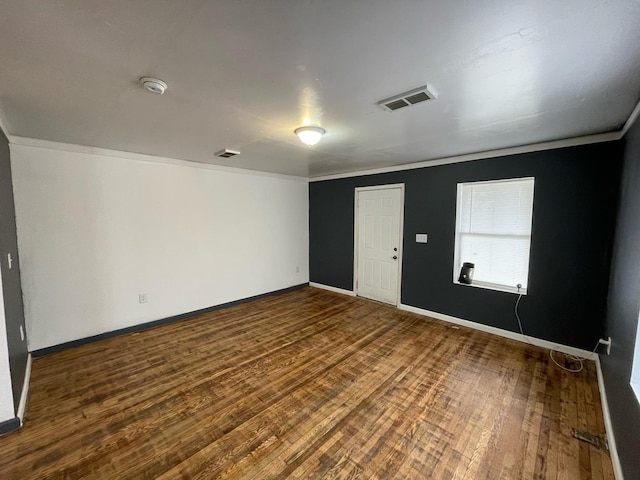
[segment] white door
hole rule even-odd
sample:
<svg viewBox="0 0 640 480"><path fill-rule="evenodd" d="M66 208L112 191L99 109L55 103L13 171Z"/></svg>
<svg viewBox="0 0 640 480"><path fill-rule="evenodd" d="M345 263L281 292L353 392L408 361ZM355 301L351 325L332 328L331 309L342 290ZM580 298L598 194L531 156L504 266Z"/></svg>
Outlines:
<svg viewBox="0 0 640 480"><path fill-rule="evenodd" d="M403 191L401 186L390 188L356 189L357 231L357 239L355 243L357 249L356 260L356 289L357 295L393 305L398 303L398 294L401 246L401 217L403 210Z"/></svg>

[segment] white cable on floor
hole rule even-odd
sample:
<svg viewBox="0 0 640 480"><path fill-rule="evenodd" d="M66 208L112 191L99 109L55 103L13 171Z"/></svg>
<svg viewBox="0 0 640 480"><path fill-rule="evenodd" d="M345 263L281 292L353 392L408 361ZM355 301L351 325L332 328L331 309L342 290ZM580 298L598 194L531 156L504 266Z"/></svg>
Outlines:
<svg viewBox="0 0 640 480"><path fill-rule="evenodd" d="M573 369L564 366L559 363L554 357L553 352L560 353L553 349L549 349L549 355L554 364L565 371L573 373L577 373L583 370L584 366L584 362L585 358L580 357L573 355L568 354L564 354L568 359L579 362L579 367ZM520 317L519 318L518 307L523 294L520 292L514 308L514 312L519 326L520 332L525 339L531 344L536 344L530 340L524 333ZM599 340L592 351L592 353L595 353L599 345ZM519 292L521 287L519 284L517 287Z"/></svg>
<svg viewBox="0 0 640 480"><path fill-rule="evenodd" d="M565 356L574 361L578 361L580 366L576 369L571 369L566 367L562 365L557 362L553 355L554 352L559 353L563 353L557 351L550 348L549 353L551 359L557 366L566 371L573 373L578 373L583 369L584 365L583 361L587 359L569 354L564 354ZM595 353L599 345L599 342L597 342L596 345L592 351L592 353Z"/></svg>

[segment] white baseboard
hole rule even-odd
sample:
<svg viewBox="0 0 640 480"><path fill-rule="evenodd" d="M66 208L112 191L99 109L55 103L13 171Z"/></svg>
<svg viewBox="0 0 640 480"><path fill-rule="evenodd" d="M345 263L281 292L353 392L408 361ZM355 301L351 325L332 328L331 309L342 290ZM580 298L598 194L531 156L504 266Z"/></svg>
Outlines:
<svg viewBox="0 0 640 480"><path fill-rule="evenodd" d="M584 350L528 336L525 338L521 334L506 330L477 323L451 316L418 308L411 306L402 304L397 308L407 311L482 331L492 334L534 345L547 349L551 349L568 354L590 359L595 361L604 422L609 447L609 451L613 467L616 480L624 480L620 461L617 450L603 378L600 362L598 354Z"/></svg>
<svg viewBox="0 0 640 480"><path fill-rule="evenodd" d="M356 296L355 292L335 287L313 282L309 282L309 285L316 288L319 288L338 293L350 296Z"/></svg>
<svg viewBox="0 0 640 480"><path fill-rule="evenodd" d="M20 419L20 424L23 424L26 408L27 399L30 379L32 362L32 358L29 352L27 359L27 363L25 372L25 376L23 385L22 392L16 416Z"/></svg>
<svg viewBox="0 0 640 480"><path fill-rule="evenodd" d="M530 344L544 348L587 359L596 360L597 354L585 350L548 341L529 336L523 336L522 334L462 319L448 315L411 306L409 305L401 304L397 307L402 310L444 321L493 334L499 336Z"/></svg>
<svg viewBox="0 0 640 480"><path fill-rule="evenodd" d="M616 480L624 480L621 465L617 451L610 414L599 357L596 353L528 336L524 336L518 333L466 320L456 317L404 304L399 304L397 309L410 312L481 331L548 349L552 349L564 353L595 361L603 415L611 459ZM320 284L309 282L311 286L351 296L355 296L354 292Z"/></svg>
<svg viewBox="0 0 640 480"><path fill-rule="evenodd" d="M616 480L623 480L623 474L621 465L617 450L612 424L609 407L607 399L602 370L599 357L597 357L595 362L596 366L599 389L603 416L609 449L610 456L613 464L614 474Z"/></svg>

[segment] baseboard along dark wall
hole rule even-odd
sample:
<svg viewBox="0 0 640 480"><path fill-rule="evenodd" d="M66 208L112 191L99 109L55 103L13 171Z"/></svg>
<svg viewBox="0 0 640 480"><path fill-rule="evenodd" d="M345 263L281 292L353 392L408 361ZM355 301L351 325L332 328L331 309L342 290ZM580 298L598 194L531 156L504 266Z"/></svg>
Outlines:
<svg viewBox="0 0 640 480"><path fill-rule="evenodd" d="M1 422L0 423L0 435L3 435L13 431L17 429L21 426L21 422L19 418L18 417L14 417L14 418Z"/></svg>
<svg viewBox="0 0 640 480"><path fill-rule="evenodd" d="M206 313L231 307L240 304L245 303L269 296L288 292L308 286L308 282L297 285L270 292L225 303L157 320L136 325L68 342L41 349L35 350L31 352L32 357L36 358L63 351L69 349L98 341L140 331L174 322L191 318Z"/></svg>

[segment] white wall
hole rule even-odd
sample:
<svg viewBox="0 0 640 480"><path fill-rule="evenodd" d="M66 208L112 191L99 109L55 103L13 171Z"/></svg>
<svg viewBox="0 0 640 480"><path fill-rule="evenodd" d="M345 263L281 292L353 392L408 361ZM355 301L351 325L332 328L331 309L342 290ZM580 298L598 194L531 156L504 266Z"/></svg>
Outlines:
<svg viewBox="0 0 640 480"><path fill-rule="evenodd" d="M14 409L12 388L10 372L8 348L6 333L5 315L1 273L0 271L0 422L15 418Z"/></svg>
<svg viewBox="0 0 640 480"><path fill-rule="evenodd" d="M308 184L305 180L220 170L207 165L143 160L28 146L11 145L13 178L26 320L30 351L73 340L308 282ZM148 304L139 304L138 293L148 293Z"/></svg>

